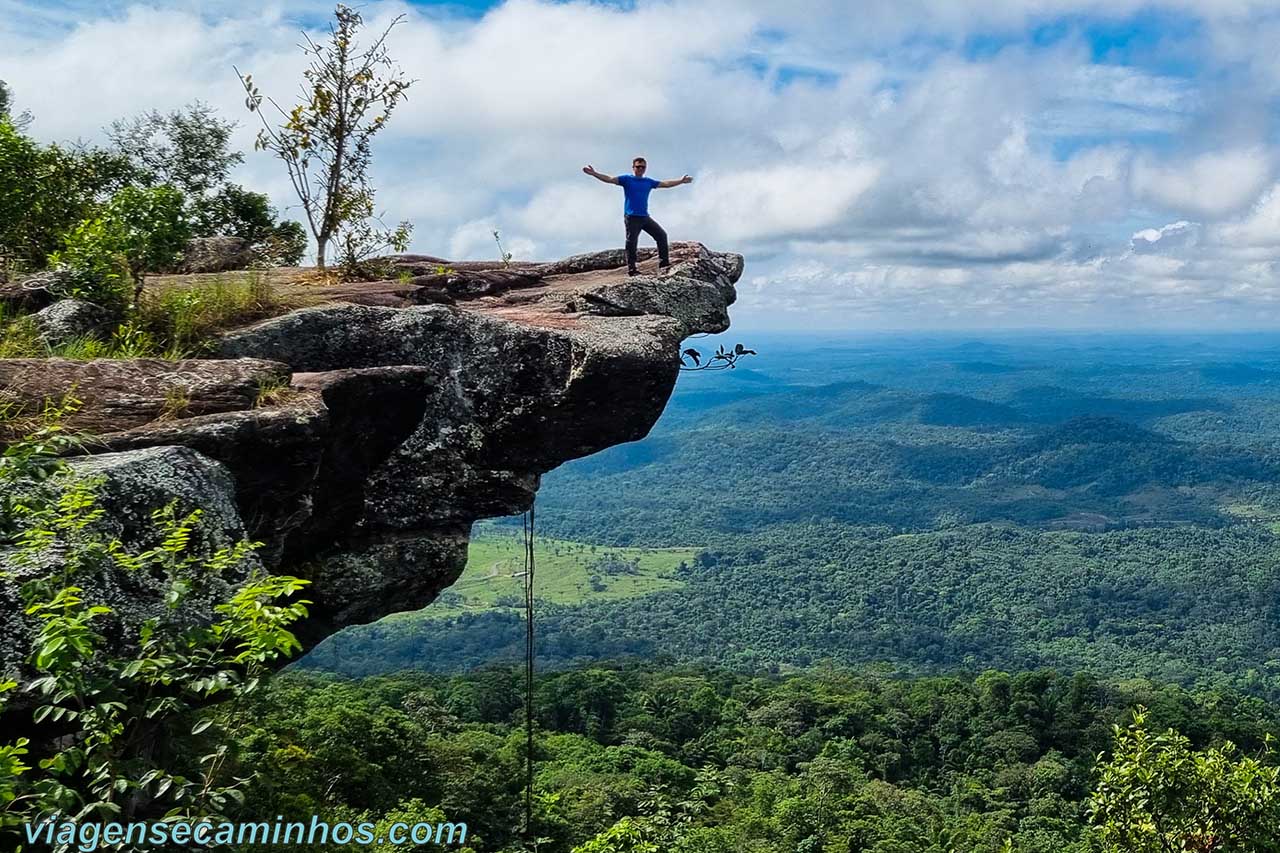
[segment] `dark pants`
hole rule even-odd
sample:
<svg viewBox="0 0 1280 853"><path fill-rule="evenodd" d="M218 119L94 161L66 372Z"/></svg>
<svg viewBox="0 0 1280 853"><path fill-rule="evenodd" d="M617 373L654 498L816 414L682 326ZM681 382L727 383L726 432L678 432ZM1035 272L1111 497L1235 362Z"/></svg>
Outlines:
<svg viewBox="0 0 1280 853"><path fill-rule="evenodd" d="M626 255L628 271L636 271L637 242L640 232L644 231L656 240L661 265L665 266L669 264L669 251L667 234L657 222L648 216L638 216L628 215L624 217L626 230Z"/></svg>

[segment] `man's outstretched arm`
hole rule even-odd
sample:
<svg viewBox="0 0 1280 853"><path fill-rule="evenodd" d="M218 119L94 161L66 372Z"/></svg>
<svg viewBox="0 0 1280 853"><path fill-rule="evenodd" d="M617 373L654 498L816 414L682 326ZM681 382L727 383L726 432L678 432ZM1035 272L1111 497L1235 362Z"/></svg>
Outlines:
<svg viewBox="0 0 1280 853"><path fill-rule="evenodd" d="M680 179L664 181L660 181L657 185L658 188L670 188L685 184L691 183L694 179L692 177L686 174Z"/></svg>
<svg viewBox="0 0 1280 853"><path fill-rule="evenodd" d="M603 174L595 170L591 164L583 167L582 171L587 174L603 182L613 184L618 184L616 177Z"/></svg>

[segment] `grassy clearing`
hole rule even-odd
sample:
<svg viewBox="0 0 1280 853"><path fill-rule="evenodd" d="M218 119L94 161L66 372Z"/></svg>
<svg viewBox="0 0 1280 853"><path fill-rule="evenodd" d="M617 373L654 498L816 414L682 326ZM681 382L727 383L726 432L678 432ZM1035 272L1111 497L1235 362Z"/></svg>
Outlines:
<svg viewBox="0 0 1280 853"><path fill-rule="evenodd" d="M1274 534L1280 535L1280 512L1274 508L1257 503L1236 502L1232 503L1219 504L1221 511L1242 521L1251 522L1263 525Z"/></svg>
<svg viewBox="0 0 1280 853"><path fill-rule="evenodd" d="M636 597L664 590L680 588L685 584L674 576L679 563L692 561L699 548L620 548L597 546L567 540L536 538L535 543L535 584L538 601L565 604ZM511 533L505 527L478 528L469 546L467 566L459 580L429 607L414 614L402 614L400 618L445 618L465 612L523 608L523 540L519 530Z"/></svg>
<svg viewBox="0 0 1280 853"><path fill-rule="evenodd" d="M1248 503L1239 502L1222 505L1221 509L1228 514L1244 520L1257 521L1269 521L1280 519L1280 514L1276 510L1257 503Z"/></svg>

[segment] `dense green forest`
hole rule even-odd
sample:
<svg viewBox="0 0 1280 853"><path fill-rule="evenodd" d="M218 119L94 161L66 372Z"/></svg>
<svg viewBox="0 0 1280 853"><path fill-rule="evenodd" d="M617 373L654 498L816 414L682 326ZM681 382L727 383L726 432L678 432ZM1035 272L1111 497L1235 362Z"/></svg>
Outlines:
<svg viewBox="0 0 1280 853"><path fill-rule="evenodd" d="M995 342L916 339L822 346L778 339L749 367L714 377L686 376L650 438L572 463L546 477L538 501L539 530L572 551L681 546L697 552L670 569L679 586L604 597L587 586L588 565L560 565L552 582L558 590L578 576L578 602L547 594L538 606L539 833L577 853L633 851L1044 851L1269 850L1279 845L1266 791L1274 778L1267 738L1280 694L1280 501L1275 489L1280 431L1280 349L1249 338L1076 338ZM512 550L520 530L484 527L463 583L437 607L342 632L310 653L265 718L296 732L299 715L332 713L330 705L429 708L434 749L481 727L489 739L483 763L509 767L510 785L456 801L484 844L500 842L518 818L519 696L513 673L487 666L523 653L524 623L517 609L460 605L492 585L482 569L497 541ZM1198 799L1207 790L1256 792L1248 825L1233 836L1227 811ZM406 807L397 792L344 804L375 816ZM1227 753L1190 751L1225 738L1264 761L1232 765ZM315 669L360 676L411 669L436 671L336 682ZM477 800L505 804L506 822L468 809ZM444 803L449 795L423 782L421 802ZM1209 768L1232 767L1232 782L1206 781ZM1125 728L1140 705L1150 709L1139 727ZM1155 803L1182 812L1177 816L1143 811ZM1169 725L1189 736L1153 735Z"/></svg>
<svg viewBox="0 0 1280 853"><path fill-rule="evenodd" d="M1120 674L1143 673L1166 680L1234 684L1274 695L1280 678L1276 620L1280 558L1273 533L1259 530L1227 532L1192 528L1131 530L1104 534L1040 533L981 525L953 531L885 536L828 525L795 525L736 548L705 552L677 576L687 582L680 590L581 606L546 605L540 610L539 651L544 663L569 664L602 657L661 654L755 669L834 662L892 661L907 669L1062 667ZM314 651L305 664L357 675L420 665L475 667L503 653L511 657L523 653L524 625L519 613L486 612L449 619L395 619L347 632Z"/></svg>
<svg viewBox="0 0 1280 853"><path fill-rule="evenodd" d="M603 546L694 546L702 552L677 572L682 588L618 600L542 603L539 656L545 666L637 655L712 662L748 670L879 662L906 673L1040 667L1241 688L1273 698L1280 696L1280 636L1275 615L1280 589L1276 439L1280 437L1280 352L1246 336L1211 338L1069 338L981 342L930 338L834 346L766 339L753 365L712 377L688 375L650 438L568 464L545 478L537 512L541 531ZM523 626L515 613L483 612L442 619L401 618L347 631L317 648L303 665L356 675L413 667L446 670L475 667L523 649Z"/></svg>
<svg viewBox="0 0 1280 853"><path fill-rule="evenodd" d="M1144 728L1152 733L1172 726L1190 738L1189 749L1231 739L1245 753L1258 753L1278 724L1273 710L1258 700L1229 693L1196 694L1139 680L1109 681L1045 671L901 680L869 672L821 671L778 679L687 667L631 666L587 668L545 675L537 692L537 792L535 827L543 853L658 850L715 853L809 851L1082 853L1100 849L1109 807L1097 790L1107 768L1094 769L1100 752L1122 772L1128 766L1114 757L1113 726L1128 727L1135 706L1148 708ZM521 849L523 730L522 672L491 668L461 677L410 673L352 681L314 674L288 674L241 714L239 759L261 771L247 797L256 814L302 819L314 814L387 826L394 821L466 821L475 852ZM1142 767L1149 797L1162 785L1158 746L1147 751ZM1230 849L1269 850L1255 821L1250 846ZM1188 764L1177 771L1188 786L1196 781ZM1259 802L1280 805L1255 784ZM1160 850L1124 844L1114 850Z"/></svg>

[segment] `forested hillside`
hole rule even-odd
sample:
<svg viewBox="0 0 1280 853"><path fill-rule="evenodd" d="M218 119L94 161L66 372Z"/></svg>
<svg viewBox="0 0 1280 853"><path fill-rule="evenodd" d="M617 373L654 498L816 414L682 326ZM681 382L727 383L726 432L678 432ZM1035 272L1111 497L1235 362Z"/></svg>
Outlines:
<svg viewBox="0 0 1280 853"><path fill-rule="evenodd" d="M582 603L543 602L539 649L543 664L561 665L636 654L713 662L749 669L879 661L909 672L1040 667L1239 687L1273 697L1280 694L1280 542L1271 520L1279 518L1280 352L1248 337L970 341L924 340L819 346L791 340L765 341L750 368L683 380L667 414L649 438L572 463L545 477L537 516L542 532L600 546L696 547L700 556L674 572L682 587L609 601L584 593ZM451 619L402 619L351 630L322 645L304 664L358 675L410 667L465 669L521 652L524 631L517 613L468 612Z"/></svg>

